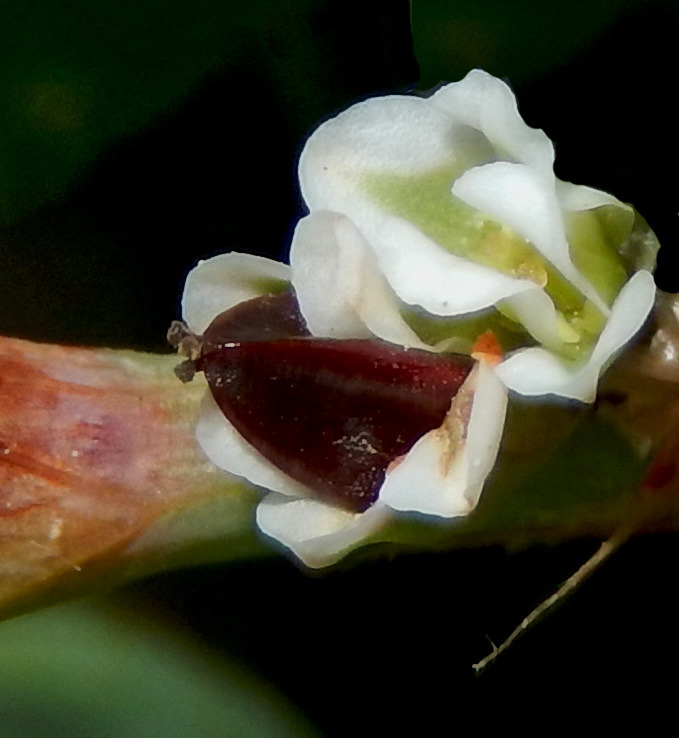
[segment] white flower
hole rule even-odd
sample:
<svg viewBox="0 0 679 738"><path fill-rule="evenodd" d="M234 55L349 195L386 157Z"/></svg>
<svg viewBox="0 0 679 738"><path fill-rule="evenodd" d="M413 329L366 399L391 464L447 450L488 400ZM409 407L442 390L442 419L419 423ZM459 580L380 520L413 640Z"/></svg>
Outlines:
<svg viewBox="0 0 679 738"><path fill-rule="evenodd" d="M494 464L502 433L506 403L506 390L489 367L481 361L460 390L443 425L421 437L406 456L388 471L376 502L363 513L351 512L319 499L309 490L269 462L234 429L210 395L206 395L196 433L198 442L215 465L269 491L258 506L256 518L260 529L289 548L309 567L320 567L332 564L358 544L377 535L398 512L412 512L446 518L468 514L477 504L484 483ZM183 297L183 314L188 327L197 334L202 333L216 316L242 301L277 290L290 280L298 288L306 289L305 277L297 278L290 267L264 258L245 254L228 253L200 263L188 276Z"/></svg>
<svg viewBox="0 0 679 738"><path fill-rule="evenodd" d="M309 214L298 223L291 248L290 267L259 257L230 253L203 262L190 273L184 295L184 317L191 330L201 334L216 316L242 301L292 285L311 334L316 337L381 339L407 348L472 353L475 340L489 328L499 338L508 357L495 368L481 360L454 399L443 425L423 435L403 458L388 468L376 503L360 514L324 501L268 461L235 430L209 395L197 427L197 439L214 464L268 491L256 510L260 530L284 544L310 567L326 566L364 540L379 540L389 521L404 512L450 519L473 511L496 457L504 422L507 388L526 395L556 395L592 402L600 373L643 324L654 302L655 286L650 272L639 268L631 236L635 211L607 193L558 181L553 172L554 148L543 131L528 127L520 117L513 94L503 82L476 70L460 82L443 87L426 99L414 96L389 96L363 101L321 125L308 140L300 160L299 177Z"/></svg>
<svg viewBox="0 0 679 738"><path fill-rule="evenodd" d="M443 86L430 97L392 96L368 99L322 124L310 137L301 156L299 171L302 193L311 213L297 225L291 251L292 263L301 310L315 334L340 337L362 333L421 348L423 341L413 328L414 321L450 326L446 342L437 347L464 348L465 320L472 317L525 331L536 346L511 355L496 371L509 388L526 395L555 394L588 402L594 399L598 377L616 351L639 330L652 306L656 289L650 272L641 270L629 278L617 251L632 228L633 210L605 192L558 181L553 173L554 147L543 131L528 127L520 117L513 94L505 83L477 69L460 82Z"/></svg>

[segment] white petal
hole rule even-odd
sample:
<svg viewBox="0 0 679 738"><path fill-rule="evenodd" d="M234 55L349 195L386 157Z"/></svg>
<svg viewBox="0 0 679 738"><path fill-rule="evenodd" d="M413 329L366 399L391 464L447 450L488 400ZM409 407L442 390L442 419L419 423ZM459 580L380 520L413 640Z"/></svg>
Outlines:
<svg viewBox="0 0 679 738"><path fill-rule="evenodd" d="M365 190L364 175L388 176L394 174L415 176L449 167L452 181L456 167L461 172L469 166L496 156L485 132L497 139L502 148L508 147L528 161L537 162L551 174L552 146L544 133L528 127L519 118L513 96L506 85L478 71L459 83L439 90L431 100L400 96L376 98L360 103L321 125L309 139L300 159L299 173L302 192L311 211L329 210L344 214L354 223L376 256L379 266L391 287L404 302L422 307L433 314L452 316L482 310L505 298L533 288L527 280L514 279L495 270L452 255L407 220L386 212ZM460 96L459 107L451 106L455 95ZM470 127L477 124L485 129L473 132ZM481 98L487 93L492 104L488 104ZM509 133L502 133L506 123Z"/></svg>
<svg viewBox="0 0 679 738"><path fill-rule="evenodd" d="M373 334L398 344L415 347L421 345L399 317L392 291L406 304L420 306L433 315L458 316L487 308L506 299L535 338L556 347L561 345L556 313L551 299L531 280L513 278L489 267L458 257L444 250L407 220L385 215L369 202L354 199L354 212L359 212L363 227L361 233L346 217L319 210L301 222L292 246L293 279L304 315L313 334L343 337L366 335L361 326L367 326ZM377 256L377 266L368 249L368 243ZM388 284L384 285L380 272Z"/></svg>
<svg viewBox="0 0 679 738"><path fill-rule="evenodd" d="M373 172L416 175L445 166L463 168L486 161L506 158L525 163L553 180L553 145L543 131L527 126L519 115L514 95L505 83L479 70L473 70L460 82L443 86L430 98L394 95L374 98L358 103L322 124L309 138L300 158L299 173L302 193L310 209L346 210L338 205L336 196L342 197L356 186L357 175L363 172Z"/></svg>
<svg viewBox="0 0 679 738"><path fill-rule="evenodd" d="M445 424L422 437L400 463L387 473L379 498L381 502L396 510L438 516L447 518L469 514L477 504L485 481L495 462L503 430L507 399L506 389L486 363L480 363L474 378L475 388L465 443L458 449L452 448Z"/></svg>
<svg viewBox="0 0 679 738"><path fill-rule="evenodd" d="M299 167L300 187L305 200L311 211L321 209L346 211L340 205L345 196L357 188L360 174L366 172L409 174L423 173L446 164L453 165L455 154L451 146L451 138L447 116L433 107L427 100L411 96L387 96L367 100L355 105L319 126L309 138L300 157Z"/></svg>
<svg viewBox="0 0 679 738"><path fill-rule="evenodd" d="M632 208L608 193L587 186L574 184L557 180L557 193L561 206L566 210L572 211L589 210L604 206L613 206L633 212Z"/></svg>
<svg viewBox="0 0 679 738"><path fill-rule="evenodd" d="M301 497L310 494L307 488L284 473L266 459L243 438L229 422L219 408L210 393L206 393L196 429L196 439L210 461L218 467L232 474L242 477L253 485L284 494Z"/></svg>
<svg viewBox="0 0 679 738"><path fill-rule="evenodd" d="M621 348L640 330L654 305L656 288L653 276L649 271L641 270L633 275L628 282L624 285L613 306L611 318L604 328L591 356L591 360L604 366L611 356Z"/></svg>
<svg viewBox="0 0 679 738"><path fill-rule="evenodd" d="M543 349L535 348L521 350L503 362L496 368L496 372L508 388L521 394L531 396L552 394L591 403L595 398L599 376L616 352L622 348L640 329L653 306L655 295L655 285L651 273L643 270L636 273L622 289L613 306L610 317L588 361L578 369L573 370L555 356Z"/></svg>
<svg viewBox="0 0 679 738"><path fill-rule="evenodd" d="M193 331L200 334L205 330L215 317L238 303L264 294L270 289L290 280L290 269L287 265L259 256L234 252L229 252L200 262L189 274L186 280L182 304L184 320Z"/></svg>
<svg viewBox="0 0 679 738"><path fill-rule="evenodd" d="M482 132L492 145L497 159L508 159L524 163L540 172L543 176L551 178L554 158L553 144L542 130L529 127L520 116L514 94L505 83L481 70L473 70L460 82L443 86L430 99L431 104L444 111L456 123L465 125Z"/></svg>
<svg viewBox="0 0 679 738"><path fill-rule="evenodd" d="M294 234L290 256L294 286L302 313L312 334L337 338L355 338L376 336L390 342L409 347L428 348L407 325L400 315L400 303L379 269L376 258L355 225L346 216L326 211L318 211L299 221Z"/></svg>
<svg viewBox="0 0 679 738"><path fill-rule="evenodd" d="M537 172L524 165L504 162L496 162L471 169L463 174L454 184L452 190L453 195L475 208L492 215L499 221L511 227L526 239L545 257L575 286L595 304L604 315L608 315L608 308L596 292L571 261L560 204L556 195L554 181L548 182Z"/></svg>
<svg viewBox="0 0 679 738"><path fill-rule="evenodd" d="M309 567L316 568L331 565L340 559L353 547L384 526L391 515L387 507L378 502L363 513L353 513L314 499L291 499L270 493L258 506L256 516L258 527L267 535L277 540L290 550Z"/></svg>
<svg viewBox="0 0 679 738"><path fill-rule="evenodd" d="M361 228L377 255L379 264L387 280L399 297L408 304L419 305L432 314L447 316L459 315L487 308L500 300L524 291L534 289L535 284L527 280L514 279L493 269L456 256L444 250L405 219L387 216L380 219L364 218Z"/></svg>
<svg viewBox="0 0 679 738"><path fill-rule="evenodd" d="M560 350L563 345L563 338L560 331L560 323L553 301L543 290L535 285L533 289L516 294L504 301L509 305L519 321L536 340L553 350Z"/></svg>

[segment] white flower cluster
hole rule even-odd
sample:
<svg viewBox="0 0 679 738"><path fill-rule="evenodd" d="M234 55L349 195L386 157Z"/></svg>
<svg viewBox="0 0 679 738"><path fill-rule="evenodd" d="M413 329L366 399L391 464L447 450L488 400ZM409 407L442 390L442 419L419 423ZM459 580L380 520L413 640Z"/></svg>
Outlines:
<svg viewBox="0 0 679 738"><path fill-rule="evenodd" d="M592 402L601 371L642 326L654 302L655 286L650 272L641 270L629 275L617 250L632 227L634 211L607 193L558 181L553 172L554 148L543 131L528 127L519 115L514 95L505 83L477 69L460 82L443 86L430 97L386 96L361 102L321 125L307 141L299 165L301 189L310 213L297 224L288 265L233 252L202 262L188 276L184 297L184 319L192 330L200 334L218 314L281 283L292 283L310 332L319 338L377 338L409 348L470 353L480 325L509 337L509 354L495 367L482 360L468 380L474 398L464 440L452 442L445 424L419 439L401 463L388 471L376 503L363 513L350 512L323 501L264 459L235 430L208 396L196 434L208 457L218 466L270 491L258 506L257 521L262 531L283 543L310 567L328 565L381 528L392 516L407 511L446 518L467 514L476 506L484 483L494 464L504 424L507 389L526 395L552 395Z"/></svg>

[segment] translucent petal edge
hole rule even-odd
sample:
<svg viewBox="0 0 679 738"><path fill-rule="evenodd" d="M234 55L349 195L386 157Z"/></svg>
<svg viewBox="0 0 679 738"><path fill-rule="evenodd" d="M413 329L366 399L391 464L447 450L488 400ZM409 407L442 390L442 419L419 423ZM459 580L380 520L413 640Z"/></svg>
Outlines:
<svg viewBox="0 0 679 738"><path fill-rule="evenodd" d="M186 279L182 302L183 317L191 330L199 334L204 332L215 317L239 303L266 293L269 288L281 288L291 277L290 267L282 263L256 255L234 252L230 252L202 261L190 271Z"/></svg>

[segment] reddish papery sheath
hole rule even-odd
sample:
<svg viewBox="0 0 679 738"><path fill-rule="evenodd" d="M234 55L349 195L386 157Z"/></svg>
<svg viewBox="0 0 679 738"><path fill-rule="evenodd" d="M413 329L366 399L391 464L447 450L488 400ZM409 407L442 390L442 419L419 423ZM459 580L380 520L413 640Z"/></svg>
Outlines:
<svg viewBox="0 0 679 738"><path fill-rule="evenodd" d="M246 301L217 317L203 335L201 353L195 362L196 370L204 372L216 404L241 435L269 461L323 499L360 513L375 502L389 465L407 452L422 435L442 424L452 400L476 363L470 356L437 354L418 350L408 350L378 340L310 338L293 296L286 294Z"/></svg>

